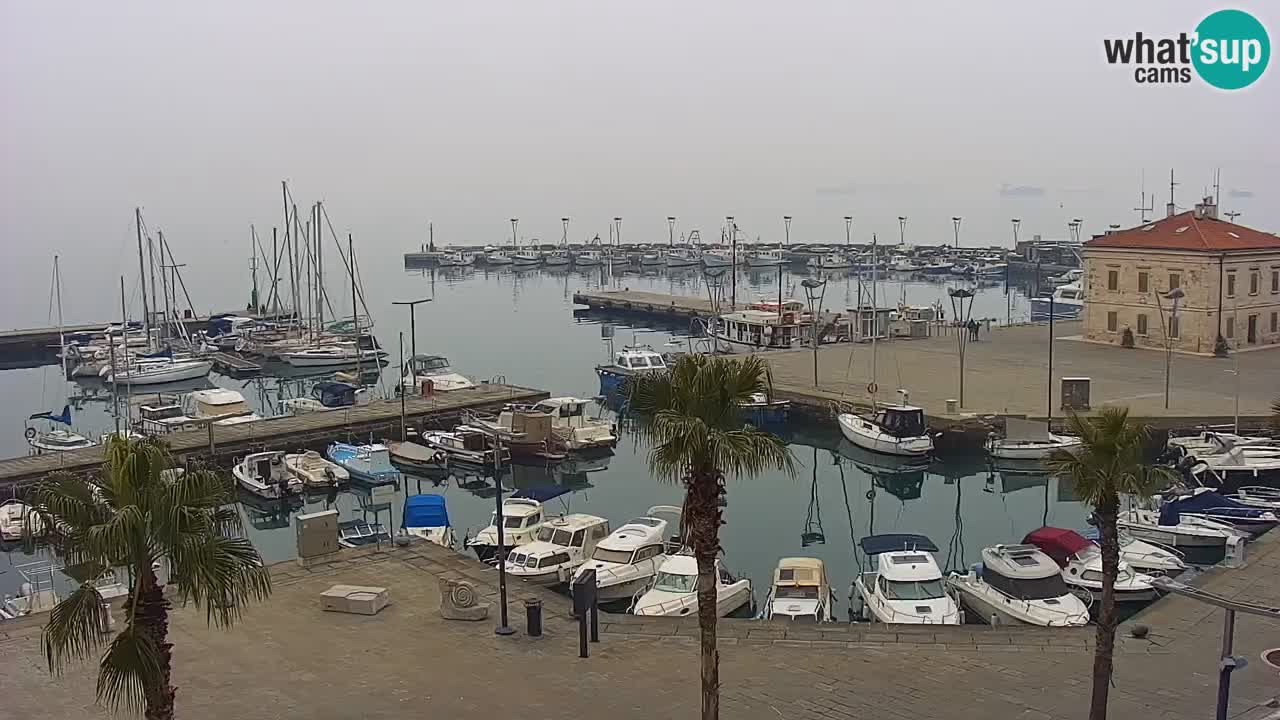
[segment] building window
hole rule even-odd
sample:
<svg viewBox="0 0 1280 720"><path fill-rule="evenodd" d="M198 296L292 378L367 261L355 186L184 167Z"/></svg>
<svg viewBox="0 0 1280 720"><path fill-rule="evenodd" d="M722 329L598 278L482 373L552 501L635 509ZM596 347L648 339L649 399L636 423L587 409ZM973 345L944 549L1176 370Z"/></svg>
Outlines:
<svg viewBox="0 0 1280 720"><path fill-rule="evenodd" d="M1280 270L1273 270L1271 274L1271 293L1280 293Z"/></svg>
<svg viewBox="0 0 1280 720"><path fill-rule="evenodd" d="M1168 328L1167 337L1171 339L1178 339L1180 336L1179 318L1175 316L1170 316L1168 323Z"/></svg>
<svg viewBox="0 0 1280 720"><path fill-rule="evenodd" d="M1256 272L1250 272L1250 295L1257 295L1259 291L1259 274Z"/></svg>
<svg viewBox="0 0 1280 720"><path fill-rule="evenodd" d="M1270 332L1274 333L1277 332L1278 327L1278 323L1280 323L1280 313L1276 312L1271 312L1270 317Z"/></svg>
<svg viewBox="0 0 1280 720"><path fill-rule="evenodd" d="M1148 293L1149 273L1142 271L1138 273L1137 281L1138 291L1140 293Z"/></svg>
<svg viewBox="0 0 1280 720"><path fill-rule="evenodd" d="M1118 271L1112 270L1108 272L1108 291L1118 291Z"/></svg>
<svg viewBox="0 0 1280 720"><path fill-rule="evenodd" d="M1168 287L1169 291L1180 287L1180 273L1171 272L1169 275Z"/></svg>
<svg viewBox="0 0 1280 720"><path fill-rule="evenodd" d="M1234 317L1226 317L1225 336L1226 338L1230 339L1234 338Z"/></svg>
<svg viewBox="0 0 1280 720"><path fill-rule="evenodd" d="M1118 327L1118 313L1114 311L1107 312L1107 330L1110 332L1116 332Z"/></svg>
<svg viewBox="0 0 1280 720"><path fill-rule="evenodd" d="M1148 336L1148 319L1146 314L1140 314L1142 313L1136 315L1136 333L1140 336Z"/></svg>
<svg viewBox="0 0 1280 720"><path fill-rule="evenodd" d="M1236 291L1236 276L1233 272L1229 272L1226 277L1227 282L1226 289L1226 297L1230 298L1235 297Z"/></svg>

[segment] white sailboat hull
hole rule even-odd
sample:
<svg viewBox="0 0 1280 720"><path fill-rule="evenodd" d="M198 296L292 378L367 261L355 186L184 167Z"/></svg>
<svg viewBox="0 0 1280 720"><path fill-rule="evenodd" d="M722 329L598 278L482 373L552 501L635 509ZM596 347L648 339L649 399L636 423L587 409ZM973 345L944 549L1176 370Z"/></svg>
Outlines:
<svg viewBox="0 0 1280 720"><path fill-rule="evenodd" d="M139 370L135 369L126 370L124 373L107 376L107 382L132 386L170 383L202 378L207 376L214 366L212 361L199 360L193 361L177 362L167 365Z"/></svg>
<svg viewBox="0 0 1280 720"><path fill-rule="evenodd" d="M988 442L988 450L992 458L1014 460L1034 460L1046 458L1056 450L1065 450L1074 452L1081 447L1081 442L1078 438L1054 435L1050 435L1048 440L1021 440L999 439Z"/></svg>
<svg viewBox="0 0 1280 720"><path fill-rule="evenodd" d="M872 422L860 416L842 412L837 418L842 434L853 444L864 449L883 454L908 457L922 457L928 455L933 449L932 439L928 436L896 437L885 432Z"/></svg>

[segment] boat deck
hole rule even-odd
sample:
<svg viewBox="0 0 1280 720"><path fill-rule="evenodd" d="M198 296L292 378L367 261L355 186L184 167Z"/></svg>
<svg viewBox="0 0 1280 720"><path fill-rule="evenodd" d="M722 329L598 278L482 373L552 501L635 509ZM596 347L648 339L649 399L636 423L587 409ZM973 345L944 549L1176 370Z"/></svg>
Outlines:
<svg viewBox="0 0 1280 720"><path fill-rule="evenodd" d="M230 352L215 352L208 357L213 360L215 369L222 374L232 376L241 376L254 374L262 371L262 365L251 360L238 353Z"/></svg>

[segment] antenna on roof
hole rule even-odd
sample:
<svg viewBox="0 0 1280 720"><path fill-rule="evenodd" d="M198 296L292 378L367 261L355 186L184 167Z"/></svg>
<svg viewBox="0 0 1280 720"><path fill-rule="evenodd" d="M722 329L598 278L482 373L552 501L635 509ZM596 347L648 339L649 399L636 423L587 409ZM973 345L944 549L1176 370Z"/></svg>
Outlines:
<svg viewBox="0 0 1280 720"><path fill-rule="evenodd" d="M1172 167L1170 170L1169 195L1169 201L1167 205L1167 213L1166 217L1170 217L1176 214L1176 208L1174 200L1174 189L1179 183L1174 183L1174 171Z"/></svg>
<svg viewBox="0 0 1280 720"><path fill-rule="evenodd" d="M1132 210L1140 212L1140 224L1144 224L1148 221L1147 217L1147 213L1152 213L1154 210L1154 194L1151 196L1149 204L1145 191L1145 170L1141 173L1140 188L1140 206Z"/></svg>
<svg viewBox="0 0 1280 720"><path fill-rule="evenodd" d="M1215 205L1220 205L1220 168L1215 170L1215 178L1213 187L1215 188L1214 199Z"/></svg>

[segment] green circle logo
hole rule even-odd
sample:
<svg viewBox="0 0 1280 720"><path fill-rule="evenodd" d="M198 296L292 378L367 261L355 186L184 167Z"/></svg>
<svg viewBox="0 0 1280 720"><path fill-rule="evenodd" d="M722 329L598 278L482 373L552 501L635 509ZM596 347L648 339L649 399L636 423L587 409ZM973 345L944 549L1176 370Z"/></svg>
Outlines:
<svg viewBox="0 0 1280 720"><path fill-rule="evenodd" d="M1251 85L1262 75L1268 64L1270 53L1269 37L1263 25L1250 14L1239 10L1218 10L1202 20L1196 28L1197 37L1192 59L1195 69L1204 81L1217 88L1225 90L1237 90Z"/></svg>

